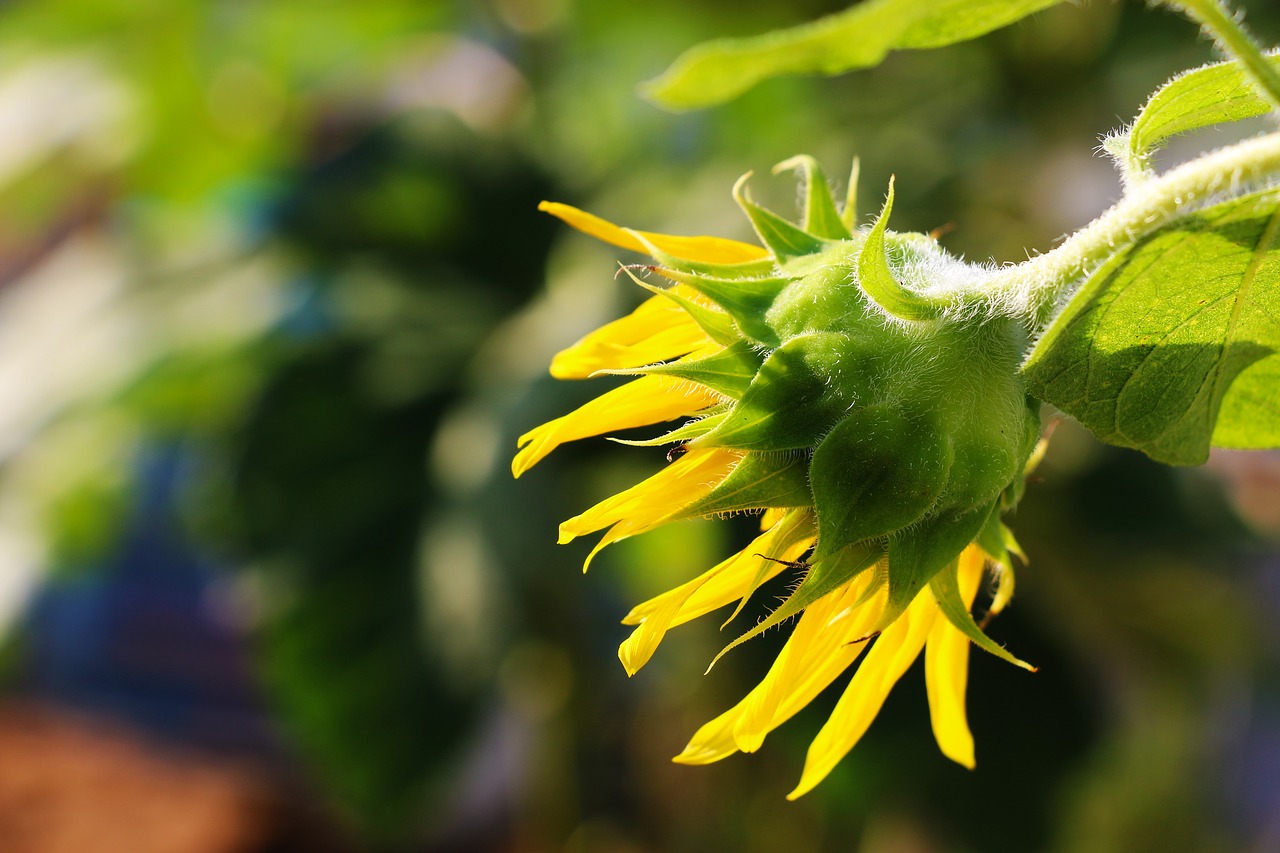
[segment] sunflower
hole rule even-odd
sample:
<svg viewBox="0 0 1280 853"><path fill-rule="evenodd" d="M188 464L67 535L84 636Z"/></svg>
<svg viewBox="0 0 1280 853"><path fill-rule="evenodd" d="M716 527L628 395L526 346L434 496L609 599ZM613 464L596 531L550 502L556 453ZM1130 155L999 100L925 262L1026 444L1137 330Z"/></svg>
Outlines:
<svg viewBox="0 0 1280 853"><path fill-rule="evenodd" d="M595 331L553 358L551 374L565 380L615 373L633 379L521 437L512 472L518 477L563 442L667 422L680 422L653 440L624 442L645 447L670 445L667 467L560 525L560 543L604 530L586 562L611 543L684 519L749 512L761 513L760 534L742 550L697 577L636 607L623 621L636 627L618 652L629 675L649 661L668 629L732 604L731 622L757 589L786 570L803 578L781 606L719 653L796 616L790 636L765 678L742 701L698 730L675 761L698 765L759 748L766 735L805 706L867 652L810 748L795 798L814 787L862 737L891 689L922 651L933 732L943 754L966 767L974 767L974 747L964 708L970 643L1029 669L984 634L970 613L985 572L996 577L989 615L1001 611L1013 593L1012 553L1020 553L1000 516L1017 504L1039 435L1039 403L1028 397L1018 371L1029 335L1024 323L989 306L960 304L953 293L970 292L981 270L951 258L928 236L887 231L893 187L873 226L855 228L856 163L842 211L813 158L799 157L779 165L802 173L802 221L793 223L751 201L742 179L733 191L763 245L711 237L681 237L625 229L567 205L544 202L540 208L608 244L649 255L654 263L622 269L653 295L630 314ZM644 280L652 275L668 282L663 288Z"/></svg>

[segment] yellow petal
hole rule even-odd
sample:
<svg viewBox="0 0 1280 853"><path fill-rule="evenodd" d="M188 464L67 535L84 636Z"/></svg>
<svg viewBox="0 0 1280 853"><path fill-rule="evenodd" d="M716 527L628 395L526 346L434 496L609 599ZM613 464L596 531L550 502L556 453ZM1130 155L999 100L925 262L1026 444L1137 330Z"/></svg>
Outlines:
<svg viewBox="0 0 1280 853"><path fill-rule="evenodd" d="M795 560L813 545L816 532L811 509L798 509L785 517L786 524L780 523L754 540L749 546L700 577L701 583L692 592L673 621L673 625L683 624L740 599L754 590L753 581L758 584L775 576L784 568L784 564L760 559L757 552L784 560ZM635 607L624 620L624 624L639 624L658 603L660 596Z"/></svg>
<svg viewBox="0 0 1280 853"><path fill-rule="evenodd" d="M795 653L778 659L760 686L760 692L748 698L734 733L739 747L748 752L758 749L767 734L803 708L852 664L865 648L868 635L882 613L887 593L880 578L871 572L865 572L806 609L787 644L796 648ZM870 585L879 588L879 594L867 596Z"/></svg>
<svg viewBox="0 0 1280 853"><path fill-rule="evenodd" d="M656 527L690 503L704 496L729 474L742 456L741 452L715 448L692 449L678 460L642 482L597 504L581 514L560 524L559 544L564 544L582 535L613 525L590 554L584 566L584 572L592 558L605 546Z"/></svg>
<svg viewBox="0 0 1280 853"><path fill-rule="evenodd" d="M673 757L672 762L689 765L697 765L713 763L737 752L738 750L733 733L736 722L740 715L740 705L732 708L700 727L681 753Z"/></svg>
<svg viewBox="0 0 1280 853"><path fill-rule="evenodd" d="M614 431L666 421L694 413L719 402L721 398L706 388L676 378L661 376L645 376L602 395L569 414L537 427L519 438L521 449L512 462L513 473L517 478L562 443Z"/></svg>
<svg viewBox="0 0 1280 853"><path fill-rule="evenodd" d="M735 706L700 728L674 762L699 765L716 761L742 749L750 751L758 747L767 733L783 723L808 704L852 663L865 647L864 633L878 618L884 603L883 586L881 595L865 601L866 584L880 583L873 577L861 576L806 607L793 633L764 680ZM770 718L762 724L766 706L774 707ZM765 696L772 691L780 698L775 702Z"/></svg>
<svg viewBox="0 0 1280 853"><path fill-rule="evenodd" d="M680 305L665 296L657 295L647 300L629 315L602 326L554 357L550 371L554 377L562 379L585 378L599 371L631 368L668 360L691 352L710 343L710 338Z"/></svg>
<svg viewBox="0 0 1280 853"><path fill-rule="evenodd" d="M927 641L925 659L925 676L932 729L940 749L948 758L970 769L975 766L973 738L967 722L965 707L970 640L946 618L936 620ZM972 544L961 554L958 579L961 596L966 605L971 607L982 577L985 560L983 553Z"/></svg>
<svg viewBox="0 0 1280 853"><path fill-rule="evenodd" d="M906 611L880 635L854 675L833 712L810 746L800 782L787 798L794 799L809 791L825 777L859 740L879 711L890 690L919 654L939 611L930 594L926 589L915 598Z"/></svg>
<svg viewBox="0 0 1280 853"><path fill-rule="evenodd" d="M768 567L767 578L775 575L784 566L763 559L757 554L778 555L782 559L792 559L786 554L793 553L797 556L813 544L811 512L804 509L791 512L745 548L701 575L634 608L622 622L637 627L619 649L619 656L628 674L633 675L648 661L669 629L741 598L755 589L763 567ZM809 535L807 540L792 542L798 529Z"/></svg>
<svg viewBox="0 0 1280 853"><path fill-rule="evenodd" d="M550 213L578 230L619 247L647 254L649 249L635 235L640 235L661 251L684 259L709 263L732 264L759 259L768 256L768 251L762 247L729 239L713 237L690 237L666 235L640 231L634 232L621 228L600 218L565 204L543 201L539 206L539 210Z"/></svg>
<svg viewBox="0 0 1280 853"><path fill-rule="evenodd" d="M762 531L767 530L775 525L789 510L782 508L766 508L761 516L760 527Z"/></svg>
<svg viewBox="0 0 1280 853"><path fill-rule="evenodd" d="M1000 528L1002 539L1006 553L1001 560L997 561L988 556L993 568L996 586L995 594L988 610L988 617L998 614L1005 608L1012 599L1015 589L1015 572L1012 558L1016 555L1024 564L1027 559L1009 528L1001 523Z"/></svg>

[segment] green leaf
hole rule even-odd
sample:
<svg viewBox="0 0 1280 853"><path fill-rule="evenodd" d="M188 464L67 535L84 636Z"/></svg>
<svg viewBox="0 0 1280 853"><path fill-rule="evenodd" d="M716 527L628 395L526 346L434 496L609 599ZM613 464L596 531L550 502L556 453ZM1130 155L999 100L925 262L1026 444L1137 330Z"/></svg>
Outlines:
<svg viewBox="0 0 1280 853"><path fill-rule="evenodd" d="M1154 93L1126 133L1107 142L1108 149L1123 158L1133 168L1148 171L1150 156L1174 136L1214 125L1263 115L1271 109L1270 105L1258 92L1237 62L1222 62L1187 71L1175 77ZM1272 56L1268 60L1280 70L1280 56Z"/></svg>
<svg viewBox="0 0 1280 853"><path fill-rule="evenodd" d="M665 73L644 86L644 95L671 109L692 109L714 105L732 99L762 81L780 75L815 73L832 74L877 65L891 50L909 48L933 48L975 38L1056 4L1062 0L867 0L844 11L796 27L741 39L721 39L701 44L684 53Z"/></svg>
<svg viewBox="0 0 1280 853"><path fill-rule="evenodd" d="M1014 656L987 636L975 622L960 593L958 579L958 560L953 560L951 564L936 574L929 582L931 591L939 608L951 624L963 633L976 645L986 651L1008 662L1027 670L1035 672L1036 668Z"/></svg>
<svg viewBox="0 0 1280 853"><path fill-rule="evenodd" d="M1141 450L1156 460L1174 464L1198 464L1206 460L1210 444L1240 448L1280 447L1280 224L1280 197L1273 192L1255 194L1210 207L1159 231L1108 262L1089 279L1035 347L1024 369L1030 393L1072 415L1107 443Z"/></svg>

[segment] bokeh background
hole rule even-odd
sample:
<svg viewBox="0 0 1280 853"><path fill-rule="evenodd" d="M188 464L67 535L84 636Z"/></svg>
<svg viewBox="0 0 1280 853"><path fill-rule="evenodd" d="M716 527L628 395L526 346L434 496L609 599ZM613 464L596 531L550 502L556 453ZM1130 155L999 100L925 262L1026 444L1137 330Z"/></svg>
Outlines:
<svg viewBox="0 0 1280 853"><path fill-rule="evenodd" d="M842 7L838 0L416 0L9 0L0 12L0 851L219 853L266 851L857 851L872 852L1280 851L1280 455L1218 453L1204 469L1171 470L1062 424L1013 524L1031 562L1019 571L1017 605L991 627L997 639L1042 668L1034 677L979 653L972 658L969 710L979 749L974 773L947 762L933 746L919 667L905 676L865 739L820 788L793 805L783 800L835 695L825 695L753 754L699 769L669 763L696 727L737 700L764 672L783 639L775 632L738 650L704 678L703 669L727 638L709 618L675 631L643 673L628 681L615 657L629 606L712 564L749 533L750 523L687 523L612 547L582 576L585 547L554 545L557 522L663 464L662 455L595 440L564 448L517 483L508 470L517 435L599 393L609 381L553 382L544 370L552 353L639 301L639 289L612 276L621 255L536 213L541 198L566 201L647 230L749 237L728 188L750 169L756 198L790 214L796 189L768 167L800 151L815 154L837 178L861 155L863 210L877 209L891 173L897 175L897 229L949 228L943 244L971 259L1017 260L1085 223L1119 195L1118 181L1095 147L1170 74L1212 58L1191 24L1133 1L1064 5L971 44L892 56L880 68L840 78L774 80L722 109L674 116L641 100L634 89L695 41L791 24ZM1205 133L1167 153L1166 164L1258 129L1257 125ZM1250 0L1248 21L1267 44L1280 43L1280 9ZM739 624L751 625L780 590L766 589Z"/></svg>

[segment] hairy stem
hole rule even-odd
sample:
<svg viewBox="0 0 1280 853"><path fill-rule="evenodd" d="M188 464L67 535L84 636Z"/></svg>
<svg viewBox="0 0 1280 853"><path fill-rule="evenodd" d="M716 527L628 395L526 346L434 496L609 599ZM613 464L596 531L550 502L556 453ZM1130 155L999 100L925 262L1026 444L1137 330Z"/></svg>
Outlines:
<svg viewBox="0 0 1280 853"><path fill-rule="evenodd" d="M964 295L969 298L983 298L1024 316L1035 331L1044 328L1058 310L1064 298L1111 255L1174 220L1222 198L1280 182L1280 131L1210 152L1142 185L1084 228L1067 238L1059 247L1025 262L1003 268L984 281L979 291Z"/></svg>

